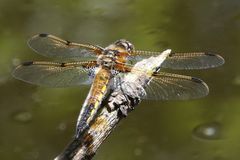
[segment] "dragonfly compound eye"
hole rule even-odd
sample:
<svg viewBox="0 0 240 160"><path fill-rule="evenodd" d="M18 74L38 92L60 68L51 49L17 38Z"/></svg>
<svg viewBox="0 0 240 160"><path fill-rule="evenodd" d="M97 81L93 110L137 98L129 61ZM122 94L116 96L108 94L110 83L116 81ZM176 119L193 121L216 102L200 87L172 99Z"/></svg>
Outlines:
<svg viewBox="0 0 240 160"><path fill-rule="evenodd" d="M131 52L135 49L134 48L133 44L128 41L124 39L121 39L117 41L116 40L115 45L124 49L129 52Z"/></svg>

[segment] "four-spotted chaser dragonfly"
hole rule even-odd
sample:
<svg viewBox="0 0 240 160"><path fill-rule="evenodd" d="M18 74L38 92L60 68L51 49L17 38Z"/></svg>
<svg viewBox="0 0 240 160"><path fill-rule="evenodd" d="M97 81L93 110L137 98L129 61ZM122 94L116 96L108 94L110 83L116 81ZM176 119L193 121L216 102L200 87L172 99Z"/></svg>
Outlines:
<svg viewBox="0 0 240 160"><path fill-rule="evenodd" d="M52 58L56 58L60 62L37 61L25 62L15 68L13 72L14 77L23 81L34 84L53 87L64 87L81 85L92 84L90 91L82 107L77 123L76 137L90 124L107 94L107 92L111 87L110 83L114 77L116 77L121 74L132 72L132 66L128 62L136 61L142 58L159 55L161 52L155 52L135 50L133 45L126 40L122 39L115 42L104 48L100 46L89 44L82 44L70 42L48 34L40 34L32 37L28 42L29 46L35 51L41 55ZM202 97L208 94L208 86L201 80L193 77L163 72L157 72L152 75L151 81L146 88L146 99L164 100L175 99L186 99ZM210 68L222 65L224 63L224 59L220 56L215 54L200 52L194 53L171 53L166 59L161 66L162 68L179 69L201 69Z"/></svg>

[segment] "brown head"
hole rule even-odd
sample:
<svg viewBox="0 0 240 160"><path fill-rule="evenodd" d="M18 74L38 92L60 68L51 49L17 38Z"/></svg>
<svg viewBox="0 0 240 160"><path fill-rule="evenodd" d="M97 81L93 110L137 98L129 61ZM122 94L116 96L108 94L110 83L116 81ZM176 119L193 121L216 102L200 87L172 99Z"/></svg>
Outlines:
<svg viewBox="0 0 240 160"><path fill-rule="evenodd" d="M115 42L104 49L109 50L114 50L120 53L120 54L131 55L132 51L133 53L134 48L133 44L128 41L124 39L122 39L115 41Z"/></svg>
<svg viewBox="0 0 240 160"><path fill-rule="evenodd" d="M127 56L131 55L134 49L134 46L128 41L124 39L120 39L105 48L102 55L98 57L98 64L100 64L106 67L110 67L115 65L119 65L123 66L127 59Z"/></svg>

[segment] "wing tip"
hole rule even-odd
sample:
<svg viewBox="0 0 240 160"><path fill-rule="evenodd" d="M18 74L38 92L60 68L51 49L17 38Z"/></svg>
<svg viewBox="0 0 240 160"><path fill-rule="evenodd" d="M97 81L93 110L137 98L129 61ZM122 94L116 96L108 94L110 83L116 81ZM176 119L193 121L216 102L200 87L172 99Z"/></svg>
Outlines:
<svg viewBox="0 0 240 160"><path fill-rule="evenodd" d="M195 97L198 98L203 97L208 95L209 91L209 87L208 86L204 81L200 79L195 77L191 77L191 79L192 81L202 85L206 90L206 91L207 92L199 97Z"/></svg>
<svg viewBox="0 0 240 160"><path fill-rule="evenodd" d="M207 52L203 53L207 56L215 57L218 61L218 65L216 67L223 65L225 62L224 58L218 54L216 54L209 52Z"/></svg>
<svg viewBox="0 0 240 160"><path fill-rule="evenodd" d="M23 65L21 64L17 66L11 71L11 73L12 77L19 80L23 80L19 77L18 73L18 69Z"/></svg>
<svg viewBox="0 0 240 160"><path fill-rule="evenodd" d="M45 37L49 37L49 34L47 33L40 33L38 34L37 34L33 36L28 40L28 44L31 43L32 40L38 37L45 38Z"/></svg>
<svg viewBox="0 0 240 160"><path fill-rule="evenodd" d="M195 77L191 77L191 80L197 83L201 83L204 82L200 79Z"/></svg>
<svg viewBox="0 0 240 160"><path fill-rule="evenodd" d="M29 40L36 39L34 38L40 37L44 38L45 37L49 37L50 34L46 33L41 33L37 34L31 37Z"/></svg>
<svg viewBox="0 0 240 160"><path fill-rule="evenodd" d="M223 65L225 63L225 59L221 56L217 54L216 56L217 56L220 61L221 61L219 65Z"/></svg>
<svg viewBox="0 0 240 160"><path fill-rule="evenodd" d="M36 46L35 47L36 43L35 45L36 41L39 41L38 37L39 38L40 37L41 38L45 38L50 36L50 34L44 33L39 33L41 34L37 34L28 39L27 44L29 48L30 48L37 53L42 54L35 48Z"/></svg>
<svg viewBox="0 0 240 160"><path fill-rule="evenodd" d="M25 67L33 65L35 63L32 61L27 61L25 62L24 62L18 65L12 70L11 75L15 78L19 80L26 81L22 78L21 77L20 75L19 77L19 71L18 73L19 69L22 69L20 68Z"/></svg>

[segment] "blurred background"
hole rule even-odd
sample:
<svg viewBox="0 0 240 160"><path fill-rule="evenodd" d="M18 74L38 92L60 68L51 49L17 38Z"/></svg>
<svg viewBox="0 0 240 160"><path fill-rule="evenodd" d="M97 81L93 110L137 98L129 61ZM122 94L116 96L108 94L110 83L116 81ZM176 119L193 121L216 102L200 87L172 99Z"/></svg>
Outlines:
<svg viewBox="0 0 240 160"><path fill-rule="evenodd" d="M0 0L0 159L9 160L50 160L57 156L64 148L74 135L76 121L82 104L89 90L88 85L74 88L55 89L35 86L13 79L10 74L15 65L23 61L45 59L32 51L26 44L27 40L32 36L39 33L49 33L74 42L89 43L105 46L120 38L124 38L132 42L137 49L160 51L170 48L174 51L180 52L203 51L210 51L222 55L226 61L225 65L215 69L192 71L171 71L175 73L183 73L201 78L209 85L210 93L207 97L198 100L180 101L144 101L125 119L119 125L101 147L94 159L99 160L147 160L237 160L240 156L240 72L239 68L240 48L240 0L203 0L199 1L189 0L114 0L104 0L100 1L94 0Z"/></svg>

